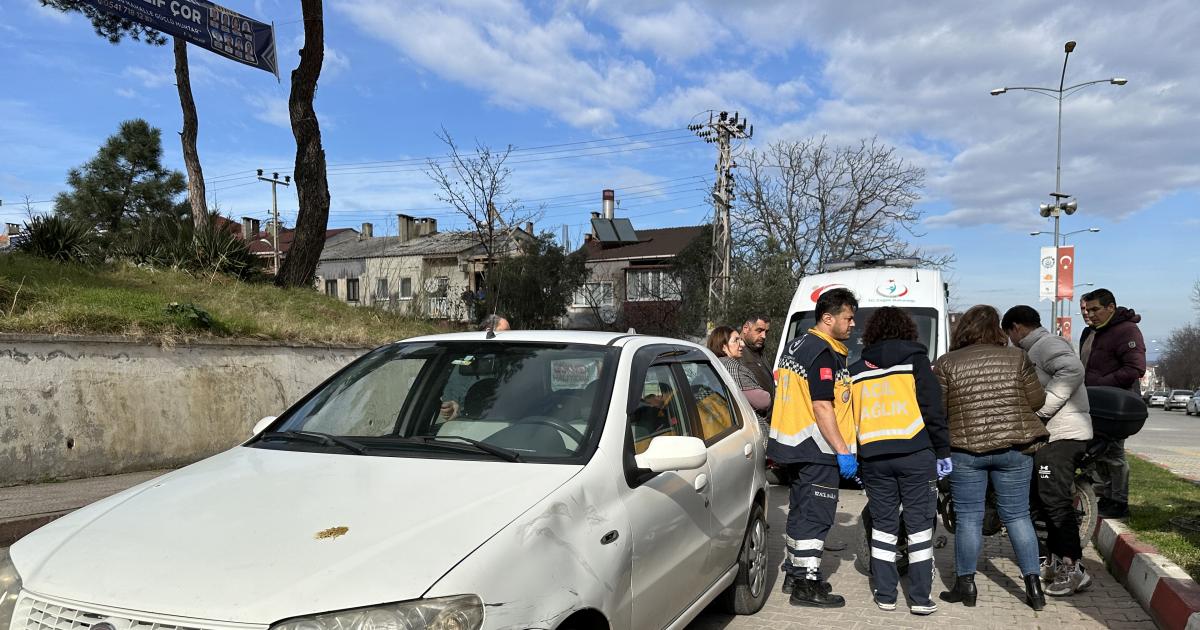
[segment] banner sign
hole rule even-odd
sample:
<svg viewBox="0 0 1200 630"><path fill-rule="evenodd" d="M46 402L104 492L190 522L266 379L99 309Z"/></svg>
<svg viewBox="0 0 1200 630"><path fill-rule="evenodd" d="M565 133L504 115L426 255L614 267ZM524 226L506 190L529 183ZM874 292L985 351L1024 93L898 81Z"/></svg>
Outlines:
<svg viewBox="0 0 1200 630"><path fill-rule="evenodd" d="M1061 300L1073 300L1074 276L1075 263L1074 246L1066 246L1058 248L1057 259L1057 297Z"/></svg>
<svg viewBox="0 0 1200 630"><path fill-rule="evenodd" d="M181 37L187 42L247 65L268 71L278 77L274 27L270 24L262 23L205 0L83 0L87 4L101 11L134 21L165 34Z"/></svg>
<svg viewBox="0 0 1200 630"><path fill-rule="evenodd" d="M1039 301L1052 300L1055 298L1055 277L1057 269L1056 258L1056 252L1054 247L1041 247L1039 267Z"/></svg>
<svg viewBox="0 0 1200 630"><path fill-rule="evenodd" d="M1069 316L1058 316L1057 332L1059 335L1067 339L1071 339L1072 335L1072 318Z"/></svg>

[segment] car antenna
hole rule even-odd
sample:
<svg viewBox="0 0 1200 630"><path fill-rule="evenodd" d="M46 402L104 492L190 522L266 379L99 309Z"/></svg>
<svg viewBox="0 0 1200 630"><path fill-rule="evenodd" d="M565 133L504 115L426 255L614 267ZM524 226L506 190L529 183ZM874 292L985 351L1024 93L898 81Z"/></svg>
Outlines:
<svg viewBox="0 0 1200 630"><path fill-rule="evenodd" d="M491 328L489 327L486 332L485 339L489 339L487 340L494 339L496 336L495 331Z"/></svg>

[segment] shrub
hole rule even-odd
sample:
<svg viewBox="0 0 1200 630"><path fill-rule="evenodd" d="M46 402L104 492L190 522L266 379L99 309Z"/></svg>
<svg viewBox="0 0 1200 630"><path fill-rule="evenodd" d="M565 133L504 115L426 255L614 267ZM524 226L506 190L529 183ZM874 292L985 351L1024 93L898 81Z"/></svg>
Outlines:
<svg viewBox="0 0 1200 630"><path fill-rule="evenodd" d="M33 216L25 225L25 231L18 245L20 250L30 254L60 262L91 263L97 258L96 235L94 229L90 226L58 216Z"/></svg>
<svg viewBox="0 0 1200 630"><path fill-rule="evenodd" d="M116 256L138 264L162 268L178 269L199 273L225 273L247 281L258 274L260 270L257 257L250 252L246 243L234 234L220 229L211 222L197 229L189 222L166 218L144 222L128 238L114 246L113 251Z"/></svg>

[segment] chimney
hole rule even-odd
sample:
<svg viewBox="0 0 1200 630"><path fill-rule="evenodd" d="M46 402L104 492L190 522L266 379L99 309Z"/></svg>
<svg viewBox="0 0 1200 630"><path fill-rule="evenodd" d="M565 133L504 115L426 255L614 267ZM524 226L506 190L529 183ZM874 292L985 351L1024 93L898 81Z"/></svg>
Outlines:
<svg viewBox="0 0 1200 630"><path fill-rule="evenodd" d="M398 223L397 222L399 241L406 242L416 237L416 227L414 218L408 215L402 213L397 215Z"/></svg>
<svg viewBox="0 0 1200 630"><path fill-rule="evenodd" d="M532 236L534 235L534 222L529 221L525 223L525 232Z"/></svg>
<svg viewBox="0 0 1200 630"><path fill-rule="evenodd" d="M20 230L20 225L15 223L6 223L6 231L8 235L15 235L19 234Z"/></svg>
<svg viewBox="0 0 1200 630"><path fill-rule="evenodd" d="M603 217L612 220L615 216L615 192L611 189L604 189L602 192L602 197Z"/></svg>
<svg viewBox="0 0 1200 630"><path fill-rule="evenodd" d="M257 238L259 230L259 220L251 217L242 217L242 239L248 242Z"/></svg>
<svg viewBox="0 0 1200 630"><path fill-rule="evenodd" d="M360 236L361 239L368 239L373 238L373 224L368 222L364 222L361 227Z"/></svg>
<svg viewBox="0 0 1200 630"><path fill-rule="evenodd" d="M425 219L427 228L427 234L432 235L437 233L437 219L430 217Z"/></svg>

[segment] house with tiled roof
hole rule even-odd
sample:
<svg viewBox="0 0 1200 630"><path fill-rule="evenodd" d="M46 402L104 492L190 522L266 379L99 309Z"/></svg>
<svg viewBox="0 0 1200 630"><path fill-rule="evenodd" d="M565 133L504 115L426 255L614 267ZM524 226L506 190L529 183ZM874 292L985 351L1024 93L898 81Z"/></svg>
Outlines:
<svg viewBox="0 0 1200 630"><path fill-rule="evenodd" d="M270 221L268 221L264 229L260 229L260 220L250 217L243 217L240 224L217 215L214 220L218 228L234 234L246 241L249 251L261 260L263 268L269 273L273 273L274 256L276 249L274 243L275 235ZM353 228L332 228L326 230L324 248L342 242L357 239L359 232ZM281 265L291 248L295 237L295 230L280 226L278 234L278 248Z"/></svg>
<svg viewBox="0 0 1200 630"><path fill-rule="evenodd" d="M707 226L687 226L636 230L630 218L616 218L613 191L605 190L602 197L603 211L592 213L591 228L580 250L586 255L590 278L576 294L568 310L568 326L580 329L623 329L632 327L641 332L655 332L669 330L682 305L683 292L681 281L674 267L677 257L700 239L708 238L709 232Z"/></svg>
<svg viewBox="0 0 1200 630"><path fill-rule="evenodd" d="M482 288L484 271L491 263L476 231L439 232L435 218L416 218L401 213L397 218L398 232L396 236L375 237L369 223L356 237L326 246L320 258L316 274L317 289L350 304L385 308L420 316L458 321L471 321L469 296L477 295ZM493 254L498 257L515 254L520 242L532 236L532 223L522 229L507 230L500 235Z"/></svg>

